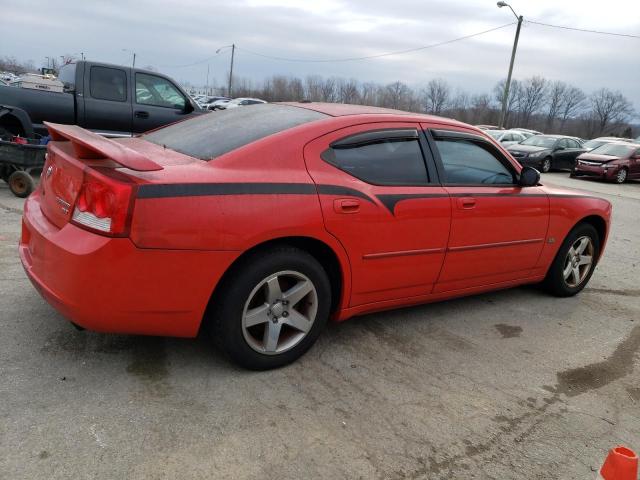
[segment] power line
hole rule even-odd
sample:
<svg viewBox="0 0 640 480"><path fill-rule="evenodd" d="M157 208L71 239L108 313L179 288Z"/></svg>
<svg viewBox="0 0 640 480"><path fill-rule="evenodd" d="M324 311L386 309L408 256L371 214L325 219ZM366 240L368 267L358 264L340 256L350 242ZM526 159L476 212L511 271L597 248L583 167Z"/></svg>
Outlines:
<svg viewBox="0 0 640 480"><path fill-rule="evenodd" d="M571 27L549 24L541 22L530 20L525 19L525 22L538 25L549 27L562 29L583 32L614 36L632 38L636 39L640 39L640 36L636 35L628 34L624 34L611 32L601 31Z"/></svg>
<svg viewBox="0 0 640 480"><path fill-rule="evenodd" d="M353 57L326 59L308 59L292 58L269 55L260 53L241 47L236 46L236 48L250 54L274 60L293 62L316 63L330 63L356 61L378 58L415 52L440 46L471 38L498 30L515 24L517 22L512 22L491 29L456 38L449 40L428 45L414 48L390 52L360 57Z"/></svg>

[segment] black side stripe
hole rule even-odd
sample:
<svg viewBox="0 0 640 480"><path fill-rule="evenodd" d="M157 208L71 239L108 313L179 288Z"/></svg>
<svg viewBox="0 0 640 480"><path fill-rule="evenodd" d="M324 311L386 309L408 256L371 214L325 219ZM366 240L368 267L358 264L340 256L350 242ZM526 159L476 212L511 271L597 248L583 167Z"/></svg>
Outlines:
<svg viewBox="0 0 640 480"><path fill-rule="evenodd" d="M317 186L318 188L318 193L327 195L346 196L354 196L368 201L375 204L372 198L362 192L358 190L347 187L335 185L321 184Z"/></svg>
<svg viewBox="0 0 640 480"><path fill-rule="evenodd" d="M185 184L146 184L139 187L137 197L142 199L176 197L199 196L232 195L273 194L298 194L307 195L316 193L315 185L303 183L189 183Z"/></svg>
<svg viewBox="0 0 640 480"><path fill-rule="evenodd" d="M269 195L276 194L293 195L312 195L317 193L325 195L350 196L361 198L373 204L377 203L371 197L359 190L344 186L325 184L316 185L309 183L187 183L183 184L145 184L138 187L137 198L143 199L197 196L234 195ZM516 193L490 193L462 192L464 193L386 194L381 194L376 196L387 209L394 215L396 205L403 200L451 197L549 197L602 199L599 197L576 194L538 194Z"/></svg>
<svg viewBox="0 0 640 480"><path fill-rule="evenodd" d="M414 199L433 198L438 198L449 197L448 194L443 193L441 194L385 194L377 195L377 197L389 211L391 213L395 216L395 208L398 203L404 200Z"/></svg>

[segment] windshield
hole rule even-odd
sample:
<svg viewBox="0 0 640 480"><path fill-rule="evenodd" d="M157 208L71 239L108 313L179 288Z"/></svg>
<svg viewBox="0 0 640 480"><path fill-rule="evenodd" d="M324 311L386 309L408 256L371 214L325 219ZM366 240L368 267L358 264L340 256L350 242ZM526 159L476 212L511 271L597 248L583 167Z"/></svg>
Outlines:
<svg viewBox="0 0 640 480"><path fill-rule="evenodd" d="M486 130L485 132L495 139L499 139L502 136L503 132L498 130Z"/></svg>
<svg viewBox="0 0 640 480"><path fill-rule="evenodd" d="M640 147L632 145L624 145L612 143L608 143L594 149L589 153L595 154L612 156L621 157L625 157Z"/></svg>
<svg viewBox="0 0 640 480"><path fill-rule="evenodd" d="M306 123L327 118L327 115L307 109L281 105L261 104L251 108L239 108L204 114L158 129L142 136L145 140L202 160L210 160L238 148L268 136Z"/></svg>
<svg viewBox="0 0 640 480"><path fill-rule="evenodd" d="M521 145L538 146L536 147L552 148L555 143L557 139L553 137L549 137L540 135L536 135L528 138L520 143Z"/></svg>
<svg viewBox="0 0 640 480"><path fill-rule="evenodd" d="M585 142L583 146L585 148L590 150L599 147L608 142L596 140L590 140L586 142Z"/></svg>

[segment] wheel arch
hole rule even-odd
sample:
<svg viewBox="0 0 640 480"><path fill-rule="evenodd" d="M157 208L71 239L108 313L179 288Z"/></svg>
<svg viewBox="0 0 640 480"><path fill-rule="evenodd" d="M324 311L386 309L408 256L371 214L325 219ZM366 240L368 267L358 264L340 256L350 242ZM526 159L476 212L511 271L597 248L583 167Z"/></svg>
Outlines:
<svg viewBox="0 0 640 480"><path fill-rule="evenodd" d="M269 239L254 245L246 250L233 261L219 280L213 290L206 309L202 324L211 310L217 295L225 283L249 256L261 251L265 251L280 246L293 246L309 253L320 263L327 273L330 282L332 295L331 314L333 315L345 306L346 297L349 293L350 282L349 280L350 270L345 252L339 252L326 242L317 238L305 236L287 236Z"/></svg>
<svg viewBox="0 0 640 480"><path fill-rule="evenodd" d="M595 229L598 234L600 245L599 258L602 254L604 245L608 233L606 220L602 217L598 215L590 215L583 218L576 223L572 229L579 225L584 223L592 225Z"/></svg>
<svg viewBox="0 0 640 480"><path fill-rule="evenodd" d="M20 135L26 137L33 137L33 127L30 119L27 113L20 109L12 107L0 107L0 127L3 127L15 135Z"/></svg>

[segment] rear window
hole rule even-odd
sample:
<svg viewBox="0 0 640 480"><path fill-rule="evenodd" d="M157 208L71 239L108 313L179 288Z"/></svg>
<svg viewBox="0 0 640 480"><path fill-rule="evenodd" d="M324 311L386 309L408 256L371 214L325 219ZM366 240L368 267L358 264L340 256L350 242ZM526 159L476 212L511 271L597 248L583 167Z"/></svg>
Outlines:
<svg viewBox="0 0 640 480"><path fill-rule="evenodd" d="M143 139L190 156L204 160L210 160L243 146L273 134L307 123L327 118L327 115L307 109L282 105L260 104L204 114L143 135Z"/></svg>

